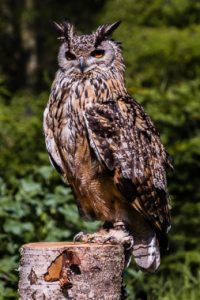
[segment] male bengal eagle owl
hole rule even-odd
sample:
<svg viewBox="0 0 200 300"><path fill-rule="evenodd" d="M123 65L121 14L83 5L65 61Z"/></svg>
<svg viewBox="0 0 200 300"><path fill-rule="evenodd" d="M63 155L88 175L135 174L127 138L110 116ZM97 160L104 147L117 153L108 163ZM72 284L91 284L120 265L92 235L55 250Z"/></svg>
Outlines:
<svg viewBox="0 0 200 300"><path fill-rule="evenodd" d="M44 129L46 145L51 163L62 176L71 186L75 194L80 214L86 217L105 221L106 226L96 234L84 234L78 236L84 241L115 241L125 243L129 241L129 245L138 266L149 271L154 271L160 266L160 249L163 240L170 227L170 219L169 204L166 184L165 167L170 164L167 153L161 143L159 135L150 118L143 109L128 93L124 84L124 65L121 48L119 43L111 39L111 35L121 22L98 27L96 31L89 35L78 35L74 32L73 27L68 21L56 25L60 35L61 45L58 56L59 68L52 86L49 101L44 113Z"/></svg>

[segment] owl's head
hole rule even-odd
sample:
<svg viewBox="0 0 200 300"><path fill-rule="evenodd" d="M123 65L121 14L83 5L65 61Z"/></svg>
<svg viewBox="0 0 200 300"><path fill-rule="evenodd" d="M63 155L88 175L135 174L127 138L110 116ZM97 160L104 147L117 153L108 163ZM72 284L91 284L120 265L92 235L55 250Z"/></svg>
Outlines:
<svg viewBox="0 0 200 300"><path fill-rule="evenodd" d="M104 74L113 68L114 70L123 73L124 69L124 66L121 52L121 48L119 43L111 39L111 36L115 29L119 26L120 22L119 21L115 23L108 25L108 24L98 27L96 31L89 35L77 35L74 31L73 25L65 21L59 24L55 22L55 24L60 35L60 39L62 42L59 52L58 57L58 61L60 68L64 71L67 76L77 76L79 77L92 74L95 75L100 74L98 73Z"/></svg>

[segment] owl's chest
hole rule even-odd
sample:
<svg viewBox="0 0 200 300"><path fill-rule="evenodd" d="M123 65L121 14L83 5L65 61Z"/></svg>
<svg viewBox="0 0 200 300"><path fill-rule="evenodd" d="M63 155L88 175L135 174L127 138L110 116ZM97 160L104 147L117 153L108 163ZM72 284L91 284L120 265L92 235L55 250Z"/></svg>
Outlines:
<svg viewBox="0 0 200 300"><path fill-rule="evenodd" d="M49 113L51 124L52 129L55 141L59 146L61 152L63 152L63 156L67 157L67 161L72 165L74 162L74 157L77 152L85 152L81 150L84 142L87 138L87 134L86 125L84 119L84 115L86 107L90 102L94 102L94 93L91 92L91 88L88 84L82 85L78 84L74 84L69 87L56 95L57 101L55 101L49 105Z"/></svg>
<svg viewBox="0 0 200 300"><path fill-rule="evenodd" d="M93 105L100 100L97 94L97 87L86 81L84 84L75 83L71 85L67 90L62 93L61 99L58 100L55 104L55 108L53 108L53 113L52 115L54 120L54 124L57 124L57 131L56 135L58 139L66 143L73 143L80 136L85 136L86 132L86 127L84 119L84 115L85 111L90 104Z"/></svg>

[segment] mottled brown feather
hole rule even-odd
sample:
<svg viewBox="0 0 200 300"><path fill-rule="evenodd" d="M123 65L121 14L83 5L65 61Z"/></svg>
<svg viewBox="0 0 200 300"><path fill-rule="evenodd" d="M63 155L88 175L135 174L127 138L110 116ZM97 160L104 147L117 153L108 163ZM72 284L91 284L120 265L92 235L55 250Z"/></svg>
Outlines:
<svg viewBox="0 0 200 300"><path fill-rule="evenodd" d="M85 119L90 139L92 140L91 145L99 158L100 163L105 164L108 169L116 171L114 179L118 187L123 193L125 197L129 199L134 207L157 228L167 232L170 225L170 218L165 173L164 167L167 162L167 154L162 145L158 134L151 120L144 112L141 106L129 97L124 97L114 101L110 100L102 104L91 106L85 111ZM128 189L128 185L133 196L135 194L136 198L126 195ZM125 183L127 186L123 187Z"/></svg>

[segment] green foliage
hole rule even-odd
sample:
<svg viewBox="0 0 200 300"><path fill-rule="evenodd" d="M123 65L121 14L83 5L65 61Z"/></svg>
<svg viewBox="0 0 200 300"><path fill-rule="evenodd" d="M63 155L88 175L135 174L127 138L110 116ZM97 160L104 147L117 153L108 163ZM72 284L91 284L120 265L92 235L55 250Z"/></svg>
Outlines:
<svg viewBox="0 0 200 300"><path fill-rule="evenodd" d="M29 94L31 93L19 93L13 97L9 104L2 98L0 98L0 125L1 129L0 134L1 143L0 148L1 153L0 164L0 174L10 182L15 180L19 176L23 176L33 169L34 164L41 163L47 163L47 158L44 154L44 144L42 130L42 112L45 102L48 97L46 93L40 96L34 97ZM16 153L18 155L12 155Z"/></svg>
<svg viewBox="0 0 200 300"><path fill-rule="evenodd" d="M162 0L143 1L131 0L123 0L123 2L120 0L107 0L105 5L103 9L102 15L104 20L113 20L120 19L127 23L133 27L136 25L151 27L160 27L164 25L168 27L175 27L182 28L199 22L200 3L198 1L180 0L168 0L170 1Z"/></svg>
<svg viewBox="0 0 200 300"><path fill-rule="evenodd" d="M184 300L191 299L195 300L199 299L200 295L199 283L200 279L200 274L199 270L195 275L191 273L190 264L185 261L183 265L179 263L178 265L176 261L173 264L177 266L173 268L168 275L164 274L162 268L159 272L161 273L159 275L145 274L140 271L138 272L131 268L127 270L126 279L128 283L127 289L129 295L128 299L133 300L137 299L160 300Z"/></svg>
<svg viewBox="0 0 200 300"><path fill-rule="evenodd" d="M173 300L200 299L200 275L199 271L200 259L199 253L200 247L199 231L200 199L199 173L200 161L200 113L199 109L200 87L200 44L199 40L200 30L199 18L200 6L199 1L179 0L156 0L150 1L122 0L93 1L87 0L88 6L79 5L82 11L78 16L71 0L66 3L68 16L75 22L80 29L90 29L92 25L88 23L88 18L91 14L91 7L101 8L97 21L97 12L92 18L92 23L111 22L121 18L123 22L115 34L116 39L123 42L125 60L127 68L126 79L129 92L143 105L154 121L161 134L161 138L174 161L174 172L168 174L168 180L172 206L172 228L170 232L170 252L163 258L159 272L155 274L144 274L133 264L125 273L129 299L146 300ZM17 299L17 291L19 248L22 244L35 241L54 241L69 240L80 230L92 231L98 226L98 222L87 223L79 218L77 208L70 190L51 167L46 153L42 131L42 116L48 97L51 74L56 70L55 57L58 46L54 32L49 27L49 19L59 20L63 18L63 13L53 1L49 1L49 6L32 0L33 6L26 11L24 6L15 5L12 11L8 2L2 0L2 18L0 24L2 35L0 39L4 52L0 48L0 55L4 59L0 71L0 221L1 225L0 238L0 299ZM36 76L35 86L28 85L24 79L25 75L29 70L23 67L27 64L28 56L19 37L24 35L20 28L29 28L28 33L34 32L37 48L37 58L40 64L34 76ZM10 54L13 48L16 55ZM27 84L23 90L18 89L24 87L24 82ZM43 94L37 91L43 89ZM12 57L13 61L8 60Z"/></svg>

